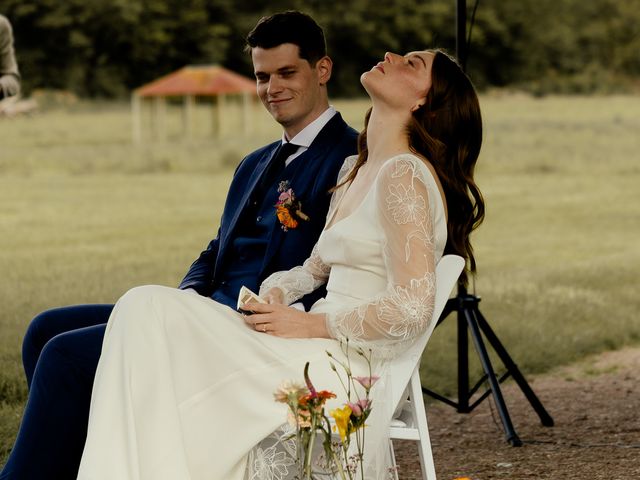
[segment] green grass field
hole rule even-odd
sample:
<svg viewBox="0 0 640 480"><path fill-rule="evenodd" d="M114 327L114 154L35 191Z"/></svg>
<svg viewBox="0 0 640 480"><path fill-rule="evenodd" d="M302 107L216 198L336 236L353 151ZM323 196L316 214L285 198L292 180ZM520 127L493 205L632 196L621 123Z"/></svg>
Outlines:
<svg viewBox="0 0 640 480"><path fill-rule="evenodd" d="M195 138L190 144L179 140L179 112L171 112L168 142L134 147L130 142L130 118L126 104L82 104L12 119L0 118L0 427L0 464L12 445L26 396L20 358L21 338L30 319L45 308L75 303L113 302L131 286L150 283L176 285L194 259L214 235L233 168L243 154L281 135L265 113L256 109L253 133L247 137L234 136L228 127L217 141L206 137L210 111L199 108ZM595 352L640 343L639 301L636 277L640 259L640 97L554 97L535 99L526 96L493 94L481 97L485 123L485 141L477 175L487 203L487 220L474 237L479 269L475 284L476 293L482 297L480 308L524 372L538 373ZM423 359L424 384L455 395L456 353L455 321L448 320L436 332ZM360 129L366 101L337 101L336 106L353 126Z"/></svg>

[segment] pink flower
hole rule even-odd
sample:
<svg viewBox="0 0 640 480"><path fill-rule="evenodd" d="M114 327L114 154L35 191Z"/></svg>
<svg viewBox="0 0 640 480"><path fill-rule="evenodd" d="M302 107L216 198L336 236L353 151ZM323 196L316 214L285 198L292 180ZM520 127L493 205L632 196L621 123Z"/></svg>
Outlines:
<svg viewBox="0 0 640 480"><path fill-rule="evenodd" d="M367 390L371 389L374 384L378 381L380 377L375 375L368 377L354 377L355 380L359 383Z"/></svg>
<svg viewBox="0 0 640 480"><path fill-rule="evenodd" d="M361 399L354 403L347 403L351 409L354 416L359 417L369 408L371 403L369 399Z"/></svg>
<svg viewBox="0 0 640 480"><path fill-rule="evenodd" d="M279 203L283 203L291 199L291 189L287 190L289 191L283 192L281 193L278 200Z"/></svg>

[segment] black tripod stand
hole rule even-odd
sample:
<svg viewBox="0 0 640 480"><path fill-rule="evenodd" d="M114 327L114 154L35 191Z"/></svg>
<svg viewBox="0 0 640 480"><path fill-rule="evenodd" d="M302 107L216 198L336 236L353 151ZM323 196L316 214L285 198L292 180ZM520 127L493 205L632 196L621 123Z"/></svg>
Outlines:
<svg viewBox="0 0 640 480"><path fill-rule="evenodd" d="M512 376L539 417L543 426L553 426L554 421L535 394L520 371L479 310L478 305L480 298L470 294L459 284L457 296L448 300L444 310L438 321L437 325L443 322L452 311L457 311L458 346L458 401L455 402L437 393L423 387L423 393L454 407L461 413L469 413L479 405L487 397L492 393L504 430L507 441L513 446L523 445L514 429L499 385L510 376ZM468 334L470 334L485 373L473 387L469 388ZM495 374L482 336L483 334L506 368L506 372L499 378ZM484 392L471 404L471 398L486 379L489 383L489 388Z"/></svg>
<svg viewBox="0 0 640 480"><path fill-rule="evenodd" d="M438 321L438 326L453 311L457 311L458 349L458 402L454 401L423 387L423 393L454 407L461 413L469 413L492 393L504 429L507 441L513 446L523 445L515 431L500 389L500 383L510 376L512 376L539 417L543 426L553 426L554 422L521 373L477 307L481 298L467 293L464 285L458 285L458 295L448 301L442 314ZM466 0L456 0L456 57L465 71L471 30L466 41ZM468 342L469 333L470 334L485 374L472 388L469 387ZM482 333L506 367L506 373L497 378L492 366L482 335ZM471 398L486 379L490 387L471 404ZM478 4L477 0L474 9L474 16Z"/></svg>

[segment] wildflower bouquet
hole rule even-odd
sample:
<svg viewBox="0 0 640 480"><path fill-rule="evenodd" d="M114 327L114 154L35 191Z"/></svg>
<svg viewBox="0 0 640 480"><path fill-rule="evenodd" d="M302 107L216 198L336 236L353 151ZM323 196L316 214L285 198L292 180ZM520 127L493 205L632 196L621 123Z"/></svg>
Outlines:
<svg viewBox="0 0 640 480"><path fill-rule="evenodd" d="M286 232L290 229L294 229L298 227L299 220L309 221L309 218L302 210L301 202L297 198L293 190L290 186L289 181L285 180L278 184L279 197L275 206L276 208L276 215L281 224L281 228Z"/></svg>
<svg viewBox="0 0 640 480"><path fill-rule="evenodd" d="M371 412L372 404L370 398L370 390L379 378L371 374L370 351L368 357L362 349L358 349L357 353L365 358L369 367L369 377L354 377L351 372L348 354L350 349L345 348L346 362L342 362L329 353L331 368L338 376L347 396L347 401L342 407L332 410L328 415L333 418L334 426L325 412L325 401L336 397L335 393L325 390L318 391L311 382L309 375L309 362L305 364L304 373L305 386L289 382L284 383L274 394L275 400L289 405L289 421L296 430L296 438L297 458L301 479L308 480L316 479L320 476L329 476L343 480L354 480L360 471L360 478L364 479L363 459L365 432L365 422ZM318 437L322 439L323 454L313 466L313 452L315 442ZM355 439L356 453L348 456L353 436ZM340 366L346 375L346 380L338 371L336 363ZM334 441L332 431L339 433L339 441ZM359 394L356 384L364 388L364 395ZM313 470L314 466L319 467L322 473Z"/></svg>

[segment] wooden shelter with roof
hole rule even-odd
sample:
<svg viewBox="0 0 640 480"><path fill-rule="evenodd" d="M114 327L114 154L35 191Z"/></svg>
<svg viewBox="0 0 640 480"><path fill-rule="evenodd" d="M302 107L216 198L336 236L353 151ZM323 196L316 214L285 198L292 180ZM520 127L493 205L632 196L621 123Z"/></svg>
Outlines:
<svg viewBox="0 0 640 480"><path fill-rule="evenodd" d="M166 136L166 124L165 119L167 98L183 97L183 132L186 138L191 138L193 130L193 115L196 101L196 97L209 97L213 100L214 112L212 116L213 134L218 135L223 119L226 101L228 96L240 97L242 102L242 117L243 133L248 134L251 129L251 121L250 106L257 96L255 81L218 65L205 65L201 66L186 66L181 69L162 77L135 90L132 94L133 143L141 143L143 138L142 119L142 108L144 100L152 100L152 118L156 140L164 140Z"/></svg>

